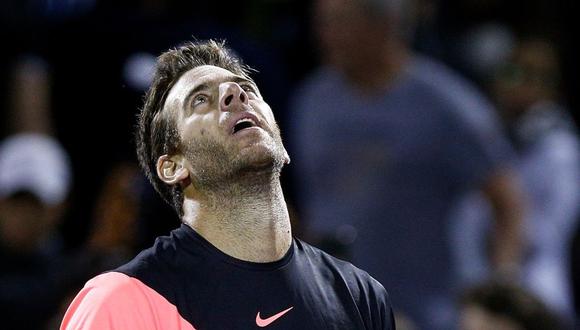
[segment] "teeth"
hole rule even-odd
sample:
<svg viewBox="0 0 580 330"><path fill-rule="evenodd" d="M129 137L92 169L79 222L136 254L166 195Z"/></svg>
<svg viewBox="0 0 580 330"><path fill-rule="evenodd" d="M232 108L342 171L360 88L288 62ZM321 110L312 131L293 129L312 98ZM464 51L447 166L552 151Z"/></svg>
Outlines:
<svg viewBox="0 0 580 330"><path fill-rule="evenodd" d="M242 129L252 127L256 127L257 125L255 121L251 118L247 117L248 118L243 118L237 121L234 126L231 133L233 134Z"/></svg>
<svg viewBox="0 0 580 330"><path fill-rule="evenodd" d="M239 120L236 123L236 125L241 123L244 122L249 122L253 124L253 125L257 125L256 124L253 119L249 118L243 118Z"/></svg>

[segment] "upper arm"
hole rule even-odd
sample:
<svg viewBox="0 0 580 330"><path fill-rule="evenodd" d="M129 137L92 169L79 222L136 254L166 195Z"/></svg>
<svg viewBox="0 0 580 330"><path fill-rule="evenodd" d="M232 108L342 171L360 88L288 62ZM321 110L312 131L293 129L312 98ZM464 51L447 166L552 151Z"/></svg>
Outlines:
<svg viewBox="0 0 580 330"><path fill-rule="evenodd" d="M395 320L392 306L387 292L382 285L377 282L378 286L379 286L377 296L378 294L377 305L377 312L380 318L380 322L377 327L377 329L386 330L396 330Z"/></svg>
<svg viewBox="0 0 580 330"><path fill-rule="evenodd" d="M534 208L535 214L539 219L552 221L560 225L567 226L563 221L569 222L571 216L577 212L580 199L580 165L580 142L573 134L564 131L551 134L538 144L530 154L530 159L526 161L525 174L527 180L531 181L530 185L534 191Z"/></svg>
<svg viewBox="0 0 580 330"><path fill-rule="evenodd" d="M365 272L360 272L355 278L356 283L354 293L355 298L357 302L359 312L367 329L380 330L395 330L395 320L393 310L389 296L383 285Z"/></svg>
<svg viewBox="0 0 580 330"><path fill-rule="evenodd" d="M508 168L501 168L494 171L488 175L484 182L481 190L496 210L507 209L511 209L511 211L517 211L522 212L524 196L522 189L520 180L517 173L513 170Z"/></svg>
<svg viewBox="0 0 580 330"><path fill-rule="evenodd" d="M142 329L148 330L159 329L183 329L194 330L193 326L180 316L175 306L170 303L162 296L138 280L120 273L112 272L98 276L87 283L75 298L67 310L61 325L61 330L81 329L85 330Z"/></svg>

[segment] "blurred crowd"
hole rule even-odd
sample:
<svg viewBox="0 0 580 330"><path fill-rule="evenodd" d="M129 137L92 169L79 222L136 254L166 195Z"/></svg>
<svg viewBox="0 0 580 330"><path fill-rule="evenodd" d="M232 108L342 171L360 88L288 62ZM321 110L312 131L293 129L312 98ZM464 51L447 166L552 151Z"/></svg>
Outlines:
<svg viewBox="0 0 580 330"><path fill-rule="evenodd" d="M123 263L179 224L178 216L157 196L136 165L133 132L136 117L160 52L191 39L221 38L251 66L258 70L254 78L278 119L292 162L281 177L291 212L294 234L369 272L386 287L396 311L398 329L571 329L580 324L580 147L577 85L578 68L572 48L572 33L565 21L568 3L551 1L441 0L260 0L200 4L193 1L130 0L121 4L110 0L11 0L0 5L0 33L5 45L0 57L0 315L5 329L56 329L69 302L89 278Z"/></svg>

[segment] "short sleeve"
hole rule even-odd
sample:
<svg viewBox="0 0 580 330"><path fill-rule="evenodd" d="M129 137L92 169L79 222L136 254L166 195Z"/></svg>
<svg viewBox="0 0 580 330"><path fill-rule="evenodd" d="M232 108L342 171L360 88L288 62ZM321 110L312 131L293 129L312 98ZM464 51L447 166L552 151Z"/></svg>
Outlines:
<svg viewBox="0 0 580 330"><path fill-rule="evenodd" d="M357 304L358 310L364 323L366 329L381 330L396 330L393 308L388 294L383 285L367 273L359 269L355 268L354 273L353 282L350 283L349 288L354 289L352 292Z"/></svg>
<svg viewBox="0 0 580 330"><path fill-rule="evenodd" d="M370 290L369 297L374 300L370 304L371 316L370 318L373 329L382 330L395 330L396 328L393 310L388 293L382 285L378 281L371 279L373 283L370 283Z"/></svg>
<svg viewBox="0 0 580 330"><path fill-rule="evenodd" d="M69 307L62 321L60 330L91 330L95 329L104 330L122 329L127 330L137 329L150 330L170 329L195 330L193 326L180 316L176 307L155 291L147 286L139 280L117 272L110 272L98 276L90 280L78 294Z"/></svg>

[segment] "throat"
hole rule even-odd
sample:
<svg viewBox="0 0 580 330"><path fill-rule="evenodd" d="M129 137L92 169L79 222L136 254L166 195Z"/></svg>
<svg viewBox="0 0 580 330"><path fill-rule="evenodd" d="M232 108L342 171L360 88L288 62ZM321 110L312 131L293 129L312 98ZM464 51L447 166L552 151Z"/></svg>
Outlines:
<svg viewBox="0 0 580 330"><path fill-rule="evenodd" d="M277 178L272 182L261 182L241 180L235 184L196 196L192 196L191 192L185 191L184 210L183 222L189 225L207 240L223 252L237 259L254 262L269 262L281 259L290 247L291 239L291 232L288 212L279 181Z"/></svg>

